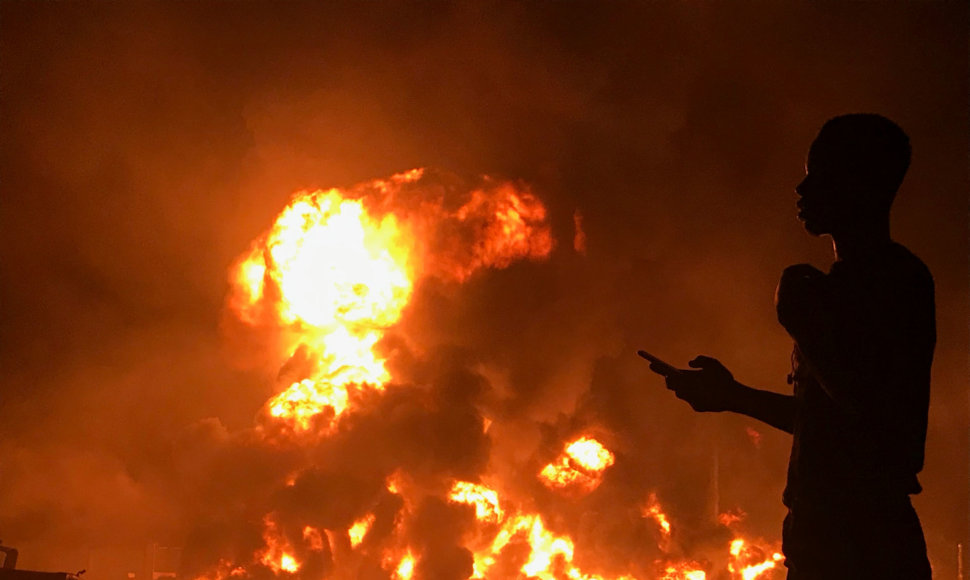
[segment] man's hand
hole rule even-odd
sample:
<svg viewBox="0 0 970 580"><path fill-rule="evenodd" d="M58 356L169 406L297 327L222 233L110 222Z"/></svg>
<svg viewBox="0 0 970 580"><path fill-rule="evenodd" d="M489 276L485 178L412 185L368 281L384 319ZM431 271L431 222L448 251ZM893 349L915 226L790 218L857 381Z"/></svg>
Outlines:
<svg viewBox="0 0 970 580"><path fill-rule="evenodd" d="M825 274L809 264L796 264L785 269L776 290L775 300L777 317L782 326L794 336L811 324L820 314L820 305L823 299Z"/></svg>
<svg viewBox="0 0 970 580"><path fill-rule="evenodd" d="M743 387L734 380L732 373L716 359L702 355L695 358L688 363L691 368L700 370L681 370L666 376L667 388L673 390L677 397L688 402L695 411L704 412L724 411L732 409Z"/></svg>

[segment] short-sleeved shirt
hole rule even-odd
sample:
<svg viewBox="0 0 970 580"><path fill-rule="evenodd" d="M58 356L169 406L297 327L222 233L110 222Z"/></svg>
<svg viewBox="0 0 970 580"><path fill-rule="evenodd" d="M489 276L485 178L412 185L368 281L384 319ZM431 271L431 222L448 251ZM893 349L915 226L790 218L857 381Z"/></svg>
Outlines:
<svg viewBox="0 0 970 580"><path fill-rule="evenodd" d="M830 504L918 493L921 489L917 476L923 465L929 399L930 371L936 338L933 279L925 265L904 247L892 242L862 258L836 261L823 281L828 325L824 332L826 360L810 361L799 347L799 337L794 335L793 378L796 405L792 448L783 503L789 507L802 502Z"/></svg>

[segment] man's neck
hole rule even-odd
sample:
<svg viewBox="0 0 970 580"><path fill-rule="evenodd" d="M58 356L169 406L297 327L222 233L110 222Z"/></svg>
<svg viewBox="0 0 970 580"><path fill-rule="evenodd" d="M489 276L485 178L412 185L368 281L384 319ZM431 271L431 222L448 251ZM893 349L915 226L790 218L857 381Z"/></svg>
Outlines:
<svg viewBox="0 0 970 580"><path fill-rule="evenodd" d="M888 219L862 224L857 224L849 231L832 234L834 255L837 261L852 260L870 255L875 251L892 243Z"/></svg>

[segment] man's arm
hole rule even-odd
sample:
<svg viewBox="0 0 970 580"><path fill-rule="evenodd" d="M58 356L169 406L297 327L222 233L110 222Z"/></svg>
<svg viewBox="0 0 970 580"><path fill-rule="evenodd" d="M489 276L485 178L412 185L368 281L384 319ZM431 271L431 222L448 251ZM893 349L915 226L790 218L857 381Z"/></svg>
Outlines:
<svg viewBox="0 0 970 580"><path fill-rule="evenodd" d="M706 412L731 411L751 417L788 433L792 433L795 409L795 401L793 396L752 388L737 382L731 373L717 360L706 356L699 356L689 362L689 366L697 370L679 370L669 374L652 362L651 369L665 376L668 388L674 391L677 397L688 402L695 411Z"/></svg>
<svg viewBox="0 0 970 580"><path fill-rule="evenodd" d="M793 396L753 388L739 384L740 390L734 401L733 407L728 410L751 417L790 434L793 432L795 408L795 400Z"/></svg>

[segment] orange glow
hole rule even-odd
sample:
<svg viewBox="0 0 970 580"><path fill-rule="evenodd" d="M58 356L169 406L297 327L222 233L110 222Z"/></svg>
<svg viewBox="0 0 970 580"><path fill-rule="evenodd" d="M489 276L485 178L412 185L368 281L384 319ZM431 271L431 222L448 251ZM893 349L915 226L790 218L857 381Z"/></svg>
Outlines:
<svg viewBox="0 0 970 580"><path fill-rule="evenodd" d="M372 350L384 330L398 320L412 290L410 267L411 251L407 234L392 214L379 219L368 214L359 200L344 199L338 190L299 193L272 226L235 268L236 306L242 320L258 320L262 308L270 307L279 324L299 331L298 345L304 346L316 362L313 375L295 383L267 403L270 415L285 420L298 429L309 429L312 418L329 408L335 418L347 409L351 385L368 385L379 389L389 378L383 362ZM264 287L271 283L272 293Z"/></svg>
<svg viewBox="0 0 970 580"><path fill-rule="evenodd" d="M474 505L476 513L476 518L483 521L497 523L502 519L503 514L500 508L497 493L493 490L481 485L468 482L458 481L452 487L449 497L452 502Z"/></svg>
<svg viewBox="0 0 970 580"><path fill-rule="evenodd" d="M368 515L356 521L348 531L348 533L352 547L357 547L363 540L375 520L374 514L368 514Z"/></svg>
<svg viewBox="0 0 970 580"><path fill-rule="evenodd" d="M472 258L465 264L456 266L451 273L457 280L464 280L480 267L505 268L515 259L539 259L548 256L554 244L546 222L546 209L540 201L526 191L521 191L512 183L504 183L493 188L474 191L470 200L454 214L458 221L482 228L483 236L473 247Z"/></svg>
<svg viewBox="0 0 970 580"><path fill-rule="evenodd" d="M395 471L386 478L385 485L387 490L391 493L396 495L400 495L405 486L406 482L403 473L399 471Z"/></svg>
<svg viewBox="0 0 970 580"><path fill-rule="evenodd" d="M649 517L654 519L660 528L664 540L669 540L671 533L671 525L667 516L662 510L655 494L651 492L647 504L643 507L641 512L643 517Z"/></svg>
<svg viewBox="0 0 970 580"><path fill-rule="evenodd" d="M555 489L576 489L588 494L601 484L603 472L614 463L614 455L594 438L584 436L566 445L563 452L556 461L545 466L539 474L540 480L548 487Z"/></svg>
<svg viewBox="0 0 970 580"><path fill-rule="evenodd" d="M668 565L664 570L664 573L660 580L706 580L706 572L701 569L695 567L695 564Z"/></svg>
<svg viewBox="0 0 970 580"><path fill-rule="evenodd" d="M303 531L303 539L309 550L314 551L322 551L324 547L324 542L323 537L319 530L310 526L306 526Z"/></svg>
<svg viewBox="0 0 970 580"><path fill-rule="evenodd" d="M359 185L347 190L334 189L298 192L272 225L232 267L229 306L239 319L249 324L277 326L284 340L282 356L305 355L311 369L266 403L267 413L297 431L326 430L349 409L354 390L366 388L381 390L390 379L384 359L373 351L387 329L397 323L411 296L415 281L428 275L461 282L481 268L504 268L517 259L540 259L548 256L554 246L544 205L522 185L485 179L485 185L467 193L467 200L456 209L447 209L440 184L423 182L424 170L417 169Z"/></svg>
<svg viewBox="0 0 970 580"><path fill-rule="evenodd" d="M236 316L255 331L272 332L285 381L266 403L263 418L294 442L316 443L352 424L346 420L386 389L393 367L379 348L387 331L400 332L399 324L417 286L430 277L447 286L465 281L485 268L503 268L515 261L547 258L554 245L544 205L523 185L486 179L478 188L460 191L448 181L438 182L419 169L347 188L300 192L232 267L229 306ZM597 565L595 549L574 544L570 520L542 512L528 499L500 496L501 484L494 488L468 481L455 481L445 490L401 468L387 477L386 487L400 507L391 529L368 538L377 517L369 513L351 524L345 533L356 558L379 553L385 574L396 580L412 580L419 572L410 534L417 507L435 488L447 501L473 506L476 520L461 542L473 555L474 578L481 580L505 575L542 580L637 580L629 575L604 577L578 567L577 551ZM269 572L281 580L306 573L302 559L333 546L333 563L339 570L348 557L341 531L303 526L285 527L275 513L264 517L263 546L240 565L224 561L196 580L237 580ZM728 570L713 570L683 556L682 545L672 550L677 530L653 493L639 512L656 523L661 535L660 548L664 554L648 577L669 580L706 580L708 575L739 580L764 580L782 557L774 551L766 551L739 537L729 550ZM587 434L565 442L559 455L537 474L542 484L562 495L543 505L574 501L598 488L616 456L599 441ZM574 212L574 250L585 253L586 242L581 213ZM483 432L503 434L500 416L482 420ZM300 471L293 471L279 483L294 486Z"/></svg>
<svg viewBox="0 0 970 580"><path fill-rule="evenodd" d="M761 444L761 433L750 426L746 426L745 431L752 443L756 448L760 448Z"/></svg>
<svg viewBox="0 0 970 580"><path fill-rule="evenodd" d="M292 555L284 553L281 557L279 566L281 570L286 571L284 572L294 573L299 570L299 564Z"/></svg>
<svg viewBox="0 0 970 580"><path fill-rule="evenodd" d="M224 559L220 559L217 565L204 573L197 576L192 580L237 580L248 576L245 568L236 565L229 561Z"/></svg>
<svg viewBox="0 0 970 580"><path fill-rule="evenodd" d="M409 551L401 560L394 572L394 578L397 580L410 580L413 575L415 564L415 558Z"/></svg>
<svg viewBox="0 0 970 580"><path fill-rule="evenodd" d="M576 252L581 254L585 254L587 249L587 237L582 225L583 223L583 216L579 209L575 210L573 215L574 227L574 234L573 247Z"/></svg>
<svg viewBox="0 0 970 580"><path fill-rule="evenodd" d="M496 561L497 555L515 538L525 539L530 547L528 559L519 570L528 577L535 577L544 580L555 580L551 569L555 559L560 557L574 574L579 573L571 565L574 553L574 543L567 537L555 535L546 529L541 516L533 514L512 517L506 520L488 549L475 554L475 578L487 578L487 571ZM572 577L584 578L588 576L581 575Z"/></svg>
<svg viewBox="0 0 970 580"><path fill-rule="evenodd" d="M777 567L784 559L783 555L777 551L767 552L761 547L753 545L741 538L736 538L730 543L728 569L734 577L740 580L755 580L762 577L767 572Z"/></svg>
<svg viewBox="0 0 970 580"><path fill-rule="evenodd" d="M735 508L735 509L724 512L718 515L718 522L726 527L730 527L744 519L746 517L746 513L739 508Z"/></svg>
<svg viewBox="0 0 970 580"><path fill-rule="evenodd" d="M264 519L263 539L265 543L265 547L257 553L258 560L276 573L283 572L294 573L299 570L300 564L293 555L293 549L272 516L267 515Z"/></svg>

